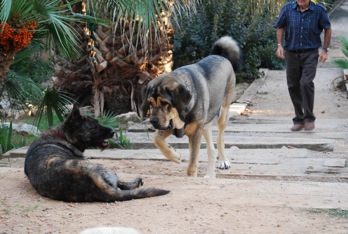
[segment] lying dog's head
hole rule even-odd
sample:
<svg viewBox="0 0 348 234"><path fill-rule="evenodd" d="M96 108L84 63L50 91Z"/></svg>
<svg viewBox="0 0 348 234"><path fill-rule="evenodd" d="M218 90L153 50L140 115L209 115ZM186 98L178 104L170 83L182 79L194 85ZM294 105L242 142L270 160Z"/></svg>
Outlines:
<svg viewBox="0 0 348 234"><path fill-rule="evenodd" d="M79 148L82 151L89 147L97 147L101 149L108 147L108 142L105 140L114 136L114 132L111 128L105 127L99 124L97 120L89 116L81 115L79 110L74 104L74 107L61 126L60 134L72 144Z"/></svg>
<svg viewBox="0 0 348 234"><path fill-rule="evenodd" d="M164 75L154 79L147 86L143 91L142 95L143 99L142 108L143 113L147 113L148 110L150 110L150 121L154 128L162 130L170 128L171 129L182 129L184 126L184 121L185 117L183 113L188 104L190 103L192 96L186 85L182 83L180 79L176 79L176 77L168 76Z"/></svg>

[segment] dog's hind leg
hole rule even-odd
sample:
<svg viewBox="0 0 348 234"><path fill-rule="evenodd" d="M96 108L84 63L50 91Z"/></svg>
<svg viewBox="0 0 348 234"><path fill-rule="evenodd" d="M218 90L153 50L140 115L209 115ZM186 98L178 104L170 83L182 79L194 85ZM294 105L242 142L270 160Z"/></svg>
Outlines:
<svg viewBox="0 0 348 234"><path fill-rule="evenodd" d="M121 189L122 190L131 190L139 187L143 185L143 183L142 178L136 178L135 180L127 182L126 181L122 181L118 180L117 187Z"/></svg>
<svg viewBox="0 0 348 234"><path fill-rule="evenodd" d="M167 190L152 188L136 189L132 189L143 184L142 179L136 179L132 182L119 182L116 174L106 170L102 171L96 171L90 171L88 174L88 183L92 183L89 186L88 192L78 194L84 197L84 201L103 201L107 202L122 201L145 198L147 197L162 196L170 192ZM118 187L112 186L116 178ZM112 180L112 182L109 181Z"/></svg>
<svg viewBox="0 0 348 234"><path fill-rule="evenodd" d="M205 177L208 178L214 178L216 177L215 168L216 160L215 151L215 147L212 138L212 128L211 124L207 124L209 125L206 125L203 131L203 135L206 141L207 150L208 160L208 164Z"/></svg>
<svg viewBox="0 0 348 234"><path fill-rule="evenodd" d="M165 142L165 140L170 134L171 136L172 131L171 129L167 129L165 130L156 130L155 134L154 135L154 139L153 141L156 147L170 160L177 163L180 163L180 154L175 151L169 144Z"/></svg>
<svg viewBox="0 0 348 234"><path fill-rule="evenodd" d="M143 185L143 183L142 178L136 178L135 180L127 182L123 181L120 181L118 177L114 172L104 169L103 168L101 174L105 182L109 185L115 188L119 188L122 190L131 190L139 187Z"/></svg>
<svg viewBox="0 0 348 234"><path fill-rule="evenodd" d="M227 93L222 106L220 110L220 114L218 120L218 137L217 141L218 155L218 168L221 169L227 169L231 166L229 161L225 154L225 153L224 132L227 125L229 110L230 102L231 104L233 96L232 89L233 91L232 87Z"/></svg>

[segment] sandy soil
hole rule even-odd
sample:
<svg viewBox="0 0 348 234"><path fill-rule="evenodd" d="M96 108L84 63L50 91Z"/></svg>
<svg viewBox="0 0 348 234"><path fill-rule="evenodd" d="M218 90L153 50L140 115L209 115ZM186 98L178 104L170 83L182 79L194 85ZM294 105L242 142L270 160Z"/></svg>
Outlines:
<svg viewBox="0 0 348 234"><path fill-rule="evenodd" d="M35 233L78 233L87 228L103 226L112 227L132 227L145 234L162 233L160 234L193 233L222 234L231 233L347 233L348 227L347 219L340 216L331 216L325 211L318 212L312 207L306 205L306 201L311 199L311 194L298 196L300 190L283 192L282 188L286 188L291 185L291 181L228 179L221 178L212 180L202 178L205 168L205 163L200 163L199 178L186 178L187 161L177 165L168 161L142 160L109 160L93 159L92 162L99 163L118 173L122 179L133 179L140 176L144 178L144 187L155 187L169 189L170 193L164 196L124 202L108 203L68 203L47 199L37 194L30 184L23 171L23 159L11 159L11 167L0 167L0 234ZM265 109L269 106L268 98L273 98L264 93L274 93L263 87L266 92L258 94L255 104L260 110L265 102ZM323 118L331 116L346 118L347 108L340 108L333 111L327 109L325 113L319 112ZM346 98L334 97L344 100L342 107L346 104ZM313 183L310 187L322 186Z"/></svg>
<svg viewBox="0 0 348 234"><path fill-rule="evenodd" d="M256 181L221 179L215 180L200 178L189 178L185 177L186 163L176 164L167 161L119 160L93 160L93 162L102 164L112 170L117 171L122 179L132 179L139 176L143 177L145 182L144 187L155 187L168 189L172 192L164 196L124 202L108 203L68 203L52 200L42 197L36 193L25 176L22 167L23 159L18 159L12 164L12 168L0 168L0 233L78 233L87 228L103 226L115 226L132 227L143 233L345 233L348 229L347 219L330 216L326 213L293 205L291 199L287 200L287 194L281 199L282 195L276 194L271 195L271 186L287 186L282 181ZM200 175L206 164L202 163L200 167Z"/></svg>

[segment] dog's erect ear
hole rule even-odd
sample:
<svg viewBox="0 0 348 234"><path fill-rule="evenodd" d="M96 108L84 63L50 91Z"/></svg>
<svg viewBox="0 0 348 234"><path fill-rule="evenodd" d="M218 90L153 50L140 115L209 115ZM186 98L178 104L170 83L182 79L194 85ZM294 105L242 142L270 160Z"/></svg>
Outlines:
<svg viewBox="0 0 348 234"><path fill-rule="evenodd" d="M141 109L138 114L141 119L145 116L150 108L149 96L152 92L152 87L151 87L148 85L142 89L142 102Z"/></svg>
<svg viewBox="0 0 348 234"><path fill-rule="evenodd" d="M175 107L180 115L182 112L187 106L191 100L192 99L192 95L190 91L190 90L187 89L187 87L179 83L177 84L179 85L168 86L165 88L172 98L172 103L174 108Z"/></svg>
<svg viewBox="0 0 348 234"><path fill-rule="evenodd" d="M75 105L73 105L73 110L72 108L71 114L76 117L81 117L80 111L78 107Z"/></svg>
<svg viewBox="0 0 348 234"><path fill-rule="evenodd" d="M66 122L69 123L80 123L82 118L82 117L80 113L79 108L75 105L73 105L73 107L71 111L68 115L66 119Z"/></svg>

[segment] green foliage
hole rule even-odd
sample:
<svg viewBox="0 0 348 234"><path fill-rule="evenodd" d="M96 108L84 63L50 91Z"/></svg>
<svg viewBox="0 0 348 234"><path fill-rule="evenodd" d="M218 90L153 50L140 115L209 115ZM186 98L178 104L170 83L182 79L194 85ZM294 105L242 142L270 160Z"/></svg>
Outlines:
<svg viewBox="0 0 348 234"><path fill-rule="evenodd" d="M111 20L115 26L114 30L120 30L127 33L129 36L129 40L127 41L133 45L128 49L131 51L138 48L139 44L144 47L148 45L150 40L158 40L163 37L166 31L160 30L162 28L166 28L167 26L166 18L170 16L174 23L178 24L177 18L181 15L189 15L191 11L195 12L196 4L202 0L174 0L176 1L168 0L140 0L97 0L93 1L84 1L87 5L87 15L95 15L101 18L107 18ZM89 28L92 30L95 28L94 25L89 24ZM126 18L128 21L126 24L125 20Z"/></svg>
<svg viewBox="0 0 348 234"><path fill-rule="evenodd" d="M317 2L323 5L327 8L328 11L331 10L335 1L336 0L318 0L313 2Z"/></svg>
<svg viewBox="0 0 348 234"><path fill-rule="evenodd" d="M1 146L0 153L0 159L2 159L2 153L5 153L10 150L14 148L18 148L23 146L26 145L27 140L26 139L27 137L22 136L19 134L14 132L13 129L13 124L11 120L9 124L9 125L2 123L0 123L0 142Z"/></svg>
<svg viewBox="0 0 348 234"><path fill-rule="evenodd" d="M32 43L25 49L20 51L16 56L5 79L4 85L0 89L0 95L1 99L7 99L11 105L14 104L19 105L21 109L25 110L34 105L40 106L36 116L38 121L35 124L39 126L41 118L46 115L47 124L43 127L44 129L53 124L52 110L58 109L58 119L62 120L62 112L56 107L46 105L56 105L55 102L59 103L61 99L68 99L67 95L63 93L61 97L56 96L61 94L59 93L55 96L50 92L50 88L44 90L40 87L42 83L50 79L53 74L53 62L49 59L43 59L42 51L43 49L41 44ZM64 102L63 104L71 103L69 102ZM53 98L53 101L48 101Z"/></svg>
<svg viewBox="0 0 348 234"><path fill-rule="evenodd" d="M125 135L127 134L124 134L122 129L120 129L119 132L118 141L119 139L119 145L124 149L129 149L131 147L131 143L129 138Z"/></svg>
<svg viewBox="0 0 348 234"><path fill-rule="evenodd" d="M73 4L81 2L83 0L74 0L70 1L52 0L8 0L4 1L1 1L0 10L0 21L3 22L13 23L23 21L29 21L34 20L38 22L37 28L35 29L34 40L45 38L45 42L46 48L54 50L64 56L71 58L79 58L81 51L81 45L79 35L76 29L77 25L73 23L82 22L90 22L105 25L105 21L86 15L74 13L71 8Z"/></svg>
<svg viewBox="0 0 348 234"><path fill-rule="evenodd" d="M338 209L314 209L310 211L313 213L325 213L330 215L331 217L340 218L348 219L348 210Z"/></svg>
<svg viewBox="0 0 348 234"><path fill-rule="evenodd" d="M340 41L343 54L347 57L347 59L338 59L333 62L335 64L339 67L344 69L348 69L348 43L348 39L343 37L344 36L338 36L339 41Z"/></svg>
<svg viewBox="0 0 348 234"><path fill-rule="evenodd" d="M49 81L54 74L53 65L53 60L49 58L47 59L47 55L43 54L44 49L41 44L35 44L31 43L27 48L22 50L16 54L15 59L10 68L15 73L28 78L38 86L43 83Z"/></svg>
<svg viewBox="0 0 348 234"><path fill-rule="evenodd" d="M8 127L4 125L1 122L0 127L0 134L1 152L5 153L11 149L12 149L12 121L11 121L9 126ZM2 153L0 156L0 160L2 157Z"/></svg>
<svg viewBox="0 0 348 234"><path fill-rule="evenodd" d="M49 87L44 90L42 97L37 101L38 110L37 113L36 125L38 126L39 125L43 115L45 114L48 123L50 127L53 126L54 115L54 111L60 121L61 123L64 119L64 115L67 111L67 110L66 106L71 104L73 101L69 96L68 94L64 92L51 87Z"/></svg>
<svg viewBox="0 0 348 234"><path fill-rule="evenodd" d="M125 133L126 131L120 128L119 127L119 122L115 117L117 116L113 113L111 112L107 112L102 115L102 116L97 118L98 122L102 125L110 128L115 129L116 135L117 136L113 139L109 139L108 141L111 148L116 148L129 149L131 146L131 142L129 138L127 137Z"/></svg>
<svg viewBox="0 0 348 234"><path fill-rule="evenodd" d="M276 38L274 24L275 18L279 13L277 1L273 1L260 3L260 1L224 0L215 0L211 1L206 1L202 2L197 14L190 18L182 17L180 22L181 28L175 35L174 48L174 65L177 67L195 62L207 55L212 44L215 40L222 36L229 35L238 41L243 53L243 65L238 75L239 81L250 78L256 78L260 75L258 69L262 67L273 69L281 69L284 65L284 61L277 59L275 54L276 48Z"/></svg>
<svg viewBox="0 0 348 234"><path fill-rule="evenodd" d="M110 128L115 129L119 127L119 123L117 119L114 117L116 117L114 113L107 111L109 112L106 112L101 116L97 118L98 122L102 125Z"/></svg>
<svg viewBox="0 0 348 234"><path fill-rule="evenodd" d="M28 100L33 99L35 99L35 97L39 96L41 92L41 88L28 77L20 73L18 73L12 70L10 70L7 75L4 84L0 89L0 95L1 99L6 99L11 103L15 102L22 106L24 110Z"/></svg>
<svg viewBox="0 0 348 234"><path fill-rule="evenodd" d="M47 130L50 126L48 122L47 117L44 116L43 117L39 124L38 122L38 118L37 113L34 117L30 116L25 116L20 118L18 121L29 124L34 125L42 132ZM60 119L59 119L55 113L53 113L53 126L55 126L61 123Z"/></svg>

